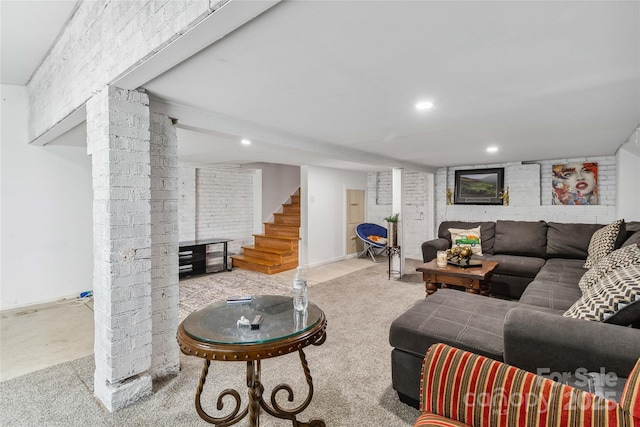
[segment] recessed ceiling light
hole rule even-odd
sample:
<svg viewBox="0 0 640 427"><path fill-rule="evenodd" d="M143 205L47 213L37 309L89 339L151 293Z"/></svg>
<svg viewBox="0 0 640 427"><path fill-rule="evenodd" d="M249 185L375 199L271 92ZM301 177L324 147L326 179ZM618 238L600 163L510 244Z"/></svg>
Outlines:
<svg viewBox="0 0 640 427"><path fill-rule="evenodd" d="M415 104L415 108L420 111L428 110L434 107L434 103L430 101L422 101Z"/></svg>
<svg viewBox="0 0 640 427"><path fill-rule="evenodd" d="M494 153L498 151L498 147L496 146L491 146L486 149L486 151L489 153Z"/></svg>
<svg viewBox="0 0 640 427"><path fill-rule="evenodd" d="M243 145L250 145L251 143L252 142L248 139L242 139L241 142Z"/></svg>

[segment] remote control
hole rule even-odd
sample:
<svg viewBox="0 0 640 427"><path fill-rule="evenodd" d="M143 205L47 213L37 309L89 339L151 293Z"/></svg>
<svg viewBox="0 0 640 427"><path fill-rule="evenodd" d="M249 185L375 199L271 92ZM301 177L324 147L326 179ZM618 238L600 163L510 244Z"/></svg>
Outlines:
<svg viewBox="0 0 640 427"><path fill-rule="evenodd" d="M242 296L231 296L227 297L227 300L226 300L228 304L239 303L244 303L251 302L252 300L252 296L250 295L246 295Z"/></svg>
<svg viewBox="0 0 640 427"><path fill-rule="evenodd" d="M256 315L252 321L251 321L250 325L252 330L259 329L260 325L260 324L262 321L263 316L261 315Z"/></svg>

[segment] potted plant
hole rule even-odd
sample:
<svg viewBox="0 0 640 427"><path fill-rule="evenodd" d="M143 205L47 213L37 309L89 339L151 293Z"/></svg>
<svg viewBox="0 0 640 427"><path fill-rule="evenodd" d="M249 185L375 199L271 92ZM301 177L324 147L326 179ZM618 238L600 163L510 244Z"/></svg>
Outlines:
<svg viewBox="0 0 640 427"><path fill-rule="evenodd" d="M397 245L397 224L399 220L399 213L395 214L390 216L385 217L384 219L388 224L388 229L387 244L390 248Z"/></svg>

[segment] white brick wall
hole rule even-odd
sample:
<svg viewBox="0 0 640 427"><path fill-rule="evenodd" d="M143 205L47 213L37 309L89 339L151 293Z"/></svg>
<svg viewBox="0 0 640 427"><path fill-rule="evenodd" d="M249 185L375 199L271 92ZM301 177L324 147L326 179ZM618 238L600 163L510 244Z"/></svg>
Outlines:
<svg viewBox="0 0 640 427"><path fill-rule="evenodd" d="M366 217L366 222L373 223L386 227L386 223L383 218L392 215L391 194L391 188L392 176L391 171L387 172L367 173L367 194Z"/></svg>
<svg viewBox="0 0 640 427"><path fill-rule="evenodd" d="M534 162L479 165L474 165L456 168L442 168L437 171L435 179L436 185L436 217L434 233L442 220L454 220L475 221L516 220L533 221L540 220L571 223L597 223L606 224L616 219L616 177L614 156L599 156L597 157L580 157L538 161ZM509 186L510 200L509 206L481 205L446 205L446 188L454 190L455 170L460 169L490 168L505 167L505 186ZM598 162L598 175L599 205L591 206L560 206L551 204L551 165L573 162Z"/></svg>
<svg viewBox="0 0 640 427"><path fill-rule="evenodd" d="M414 259L422 259L421 246L431 227L430 215L428 211L429 174L421 172L405 172L403 182L404 192L402 196L403 204L403 211L400 225L403 235L402 250L405 258ZM367 221L387 227L387 223L383 219L392 214L392 172L386 172L368 173L367 178Z"/></svg>
<svg viewBox="0 0 640 427"><path fill-rule="evenodd" d="M39 136L82 105L91 95L141 61L151 56L219 7L225 1L207 0L151 1L82 1L77 10L47 57L34 74L28 85L30 97L30 140Z"/></svg>
<svg viewBox="0 0 640 427"><path fill-rule="evenodd" d="M498 164L473 165L454 168L440 168L434 176L435 190L435 221L431 220L428 203L429 191L428 174L417 172L406 172L404 180L403 213L400 226L404 228L403 254L406 258L421 259L421 243L434 236L440 223L445 220L481 221L510 220L599 223L606 224L616 219L616 177L614 156L599 156L597 157L580 157L523 163L517 162ZM505 185L509 187L510 206L478 205L446 205L446 188L454 189L455 170L459 169L492 168L505 167ZM598 162L598 183L600 206L551 206L551 167L555 164L573 162ZM368 173L367 182L367 221L387 226L383 218L391 214L391 200L392 176L391 172Z"/></svg>
<svg viewBox="0 0 640 427"><path fill-rule="evenodd" d="M386 205L392 206L392 174L389 170L389 172L379 172L375 173L376 177L376 187L375 196L376 204L381 206Z"/></svg>
<svg viewBox="0 0 640 427"><path fill-rule="evenodd" d="M233 239L229 244L229 252L240 253L242 245L253 245L253 181L254 173L253 169L246 169L239 166L211 166L213 167L197 168L196 173L196 213L195 218L197 239L204 239L218 237Z"/></svg>
<svg viewBox="0 0 640 427"><path fill-rule="evenodd" d="M95 359L94 392L109 410L117 410L134 400L152 392L150 376L143 374L151 365L152 344L151 291L151 180L149 101L146 94L108 86L96 94L87 102L87 147L92 159L94 198L94 283Z"/></svg>
<svg viewBox="0 0 640 427"><path fill-rule="evenodd" d="M178 205L179 223L179 241L191 241L196 239L196 168L185 164L179 164L179 201Z"/></svg>
<svg viewBox="0 0 640 427"><path fill-rule="evenodd" d="M541 177L540 181L541 191L541 205L551 205L552 186L551 184L552 176L552 166L556 164L598 162L598 201L599 205L616 206L616 160L615 156L601 156L599 157L578 157L553 160L548 160L537 162L541 168Z"/></svg>
<svg viewBox="0 0 640 427"><path fill-rule="evenodd" d="M178 258L178 181L177 142L176 131L169 117L153 112L150 117L151 185L151 262L152 330L152 351L151 372L152 376L160 376L179 371L180 364L179 359L180 351L175 337L179 322Z"/></svg>
<svg viewBox="0 0 640 427"><path fill-rule="evenodd" d="M422 260L421 244L425 241L425 236L427 236L431 227L431 221L432 215L429 214L428 195L430 191L429 174L422 172L406 172L404 176L403 210L401 223L403 238L402 250L405 258Z"/></svg>

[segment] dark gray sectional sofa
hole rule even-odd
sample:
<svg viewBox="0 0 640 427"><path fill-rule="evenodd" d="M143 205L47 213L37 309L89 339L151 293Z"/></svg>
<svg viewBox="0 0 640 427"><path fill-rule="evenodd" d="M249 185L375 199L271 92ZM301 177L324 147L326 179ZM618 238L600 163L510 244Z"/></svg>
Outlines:
<svg viewBox="0 0 640 427"><path fill-rule="evenodd" d="M436 257L436 252L451 247L449 228L469 229L480 225L483 259L498 261L499 265L492 278L492 294L500 298L490 298L450 289L441 289L416 303L391 324L389 339L392 348L392 385L404 402L415 405L419 396L420 367L426 350L434 343L441 342L498 360L534 372L541 368L554 372L574 372L580 367L594 372L603 368L623 378L629 373L640 355L640 308L640 304L633 304L605 323L562 317L563 313L583 295L577 284L587 269L583 268L592 234L603 226L598 224L568 224L549 222L502 221L477 223L448 221L440 225L437 239L422 244L424 263ZM640 243L640 222L628 223L618 236L617 247Z"/></svg>

